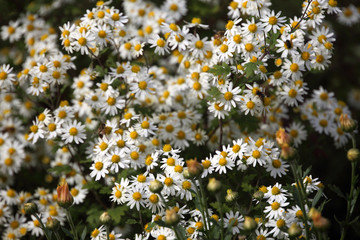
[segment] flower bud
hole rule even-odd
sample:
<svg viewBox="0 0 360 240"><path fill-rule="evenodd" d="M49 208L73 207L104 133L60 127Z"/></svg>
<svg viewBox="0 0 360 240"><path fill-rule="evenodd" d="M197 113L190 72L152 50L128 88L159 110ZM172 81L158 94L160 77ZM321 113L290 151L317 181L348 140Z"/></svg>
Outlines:
<svg viewBox="0 0 360 240"><path fill-rule="evenodd" d="M360 153L358 149L356 148L351 148L353 149L349 149L347 153L347 157L349 161L354 162L352 161L357 161L359 159L359 155Z"/></svg>
<svg viewBox="0 0 360 240"><path fill-rule="evenodd" d="M253 194L253 198L260 201L261 200L262 200L264 196L264 192L260 191L258 191Z"/></svg>
<svg viewBox="0 0 360 240"><path fill-rule="evenodd" d="M283 128L280 128L276 133L276 140L279 146L281 147L290 146L291 140L291 136L287 133L286 132Z"/></svg>
<svg viewBox="0 0 360 240"><path fill-rule="evenodd" d="M106 225L107 225L111 224L112 220L112 217L107 213L109 212L104 212L100 215L99 219L101 224Z"/></svg>
<svg viewBox="0 0 360 240"><path fill-rule="evenodd" d="M350 118L349 117L347 114L341 114L339 121L340 121L340 125L342 130L346 132L351 132L355 130L357 126L357 125L356 121Z"/></svg>
<svg viewBox="0 0 360 240"><path fill-rule="evenodd" d="M165 218L165 222L170 225L176 225L180 220L180 218L175 208L171 208L173 209L167 209L166 212Z"/></svg>
<svg viewBox="0 0 360 240"><path fill-rule="evenodd" d="M66 181L64 179L57 188L57 202L59 206L67 209L72 205L74 200L73 199L72 195L70 193L68 185Z"/></svg>
<svg viewBox="0 0 360 240"><path fill-rule="evenodd" d="M191 160L187 160L186 162L189 173L191 177L196 177L200 175L203 171L203 167L202 164L195 159L189 159Z"/></svg>
<svg viewBox="0 0 360 240"><path fill-rule="evenodd" d="M56 218L48 217L46 222L46 226L45 224L46 228L48 228L50 230L55 232L59 230L60 226L60 223Z"/></svg>
<svg viewBox="0 0 360 240"><path fill-rule="evenodd" d="M150 182L149 189L150 191L154 193L160 193L163 188L163 186L162 182L161 182L158 180L153 180Z"/></svg>
<svg viewBox="0 0 360 240"><path fill-rule="evenodd" d="M225 200L228 202L233 202L238 197L238 193L233 191L230 189L227 190L227 195L225 196Z"/></svg>
<svg viewBox="0 0 360 240"><path fill-rule="evenodd" d="M221 186L221 182L217 180L214 178L210 178L208 183L207 188L210 192L218 192L216 191L220 190Z"/></svg>
<svg viewBox="0 0 360 240"><path fill-rule="evenodd" d="M183 175L185 179L190 179L191 177L190 172L189 174L188 168L185 168L183 171Z"/></svg>
<svg viewBox="0 0 360 240"><path fill-rule="evenodd" d="M24 204L24 208L25 214L33 215L32 214L38 213L38 208L36 204L34 203L26 203Z"/></svg>
<svg viewBox="0 0 360 240"><path fill-rule="evenodd" d="M300 236L302 232L302 229L295 223L293 223L288 230L288 233L290 238L294 238Z"/></svg>
<svg viewBox="0 0 360 240"><path fill-rule="evenodd" d="M281 152L281 158L285 160L290 160L295 156L296 152L296 150L292 147L288 146L286 147L282 147Z"/></svg>
<svg viewBox="0 0 360 240"><path fill-rule="evenodd" d="M243 226L244 230L249 231L253 231L257 228L257 224L255 220L251 217L247 216L245 216L245 218Z"/></svg>
<svg viewBox="0 0 360 240"><path fill-rule="evenodd" d="M313 219L313 224L316 229L323 230L327 229L330 225L330 221L326 218L322 216L321 217L321 213L319 217L318 215L317 217Z"/></svg>

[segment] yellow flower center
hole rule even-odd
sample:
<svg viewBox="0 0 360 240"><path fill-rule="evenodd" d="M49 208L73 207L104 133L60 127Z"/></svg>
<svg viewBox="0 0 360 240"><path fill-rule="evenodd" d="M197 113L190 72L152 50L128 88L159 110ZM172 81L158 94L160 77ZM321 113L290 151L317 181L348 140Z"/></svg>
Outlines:
<svg viewBox="0 0 360 240"><path fill-rule="evenodd" d="M103 163L101 162L96 162L95 164L95 168L100 171L101 170L103 169Z"/></svg>
<svg viewBox="0 0 360 240"><path fill-rule="evenodd" d="M186 190L190 189L191 187L191 182L190 182L186 180L182 183L182 188Z"/></svg>
<svg viewBox="0 0 360 240"><path fill-rule="evenodd" d="M258 150L254 150L252 154L253 157L257 159L261 157L261 152Z"/></svg>
<svg viewBox="0 0 360 240"><path fill-rule="evenodd" d="M159 199L159 198L156 194L152 194L151 196L150 194L149 201L154 204L158 203Z"/></svg>
<svg viewBox="0 0 360 240"><path fill-rule="evenodd" d="M79 194L79 190L75 188L72 188L70 192L71 192L71 195L75 197Z"/></svg>
<svg viewBox="0 0 360 240"><path fill-rule="evenodd" d="M290 70L293 72L297 72L299 69L299 68L298 64L294 63L293 62L290 66Z"/></svg>
<svg viewBox="0 0 360 240"><path fill-rule="evenodd" d="M288 96L292 98L295 98L297 95L297 91L294 89L290 89L288 92Z"/></svg>
<svg viewBox="0 0 360 240"><path fill-rule="evenodd" d="M141 193L139 192L134 192L132 196L135 201L140 201L142 197Z"/></svg>
<svg viewBox="0 0 360 240"><path fill-rule="evenodd" d="M81 37L78 39L78 43L82 46L85 46L87 42L87 39L83 37Z"/></svg>
<svg viewBox="0 0 360 240"><path fill-rule="evenodd" d="M78 133L78 131L76 127L72 127L71 129L70 127L69 134L72 136L76 136Z"/></svg>
<svg viewBox="0 0 360 240"><path fill-rule="evenodd" d="M138 83L138 87L142 90L145 90L147 87L147 82L145 81L141 81Z"/></svg>
<svg viewBox="0 0 360 240"><path fill-rule="evenodd" d="M139 156L139 153L135 151L134 151L130 153L130 157L134 160L138 160Z"/></svg>
<svg viewBox="0 0 360 240"><path fill-rule="evenodd" d="M281 167L281 161L277 159L272 161L272 166L277 169Z"/></svg>
<svg viewBox="0 0 360 240"><path fill-rule="evenodd" d="M160 39L157 40L157 46L162 47L166 46L165 45L165 41L164 40L160 38Z"/></svg>
<svg viewBox="0 0 360 240"><path fill-rule="evenodd" d="M268 21L270 25L274 25L277 24L278 21L276 17L275 16L271 16L271 18L270 16Z"/></svg>
<svg viewBox="0 0 360 240"><path fill-rule="evenodd" d="M278 210L280 206L280 203L276 202L274 202L271 204L271 208L274 210Z"/></svg>
<svg viewBox="0 0 360 240"><path fill-rule="evenodd" d="M226 158L220 158L219 160L219 164L220 166L224 166L228 163L227 162Z"/></svg>
<svg viewBox="0 0 360 240"><path fill-rule="evenodd" d="M246 104L246 107L249 109L253 109L255 107L255 103L254 102L250 100L250 102L249 100Z"/></svg>

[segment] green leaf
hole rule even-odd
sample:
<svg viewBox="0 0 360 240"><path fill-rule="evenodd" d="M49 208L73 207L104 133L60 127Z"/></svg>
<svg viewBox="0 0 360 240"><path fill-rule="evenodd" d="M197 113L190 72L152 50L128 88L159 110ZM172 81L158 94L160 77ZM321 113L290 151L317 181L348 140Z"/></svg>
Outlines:
<svg viewBox="0 0 360 240"><path fill-rule="evenodd" d="M83 188L85 188L91 190L97 190L101 188L102 186L103 185L98 182L94 181L89 181L91 182L86 182L88 183L84 184Z"/></svg>
<svg viewBox="0 0 360 240"><path fill-rule="evenodd" d="M104 186L106 187L102 187L99 192L101 194L111 194L112 190L109 186Z"/></svg>
<svg viewBox="0 0 360 240"><path fill-rule="evenodd" d="M138 221L134 219L127 219L125 223L131 225L138 224Z"/></svg>
<svg viewBox="0 0 360 240"><path fill-rule="evenodd" d="M253 190L253 189L252 185L246 182L242 182L241 185L242 190L245 192L252 192Z"/></svg>
<svg viewBox="0 0 360 240"><path fill-rule="evenodd" d="M328 188L335 193L340 197L344 199L346 199L345 195L343 194L340 188L335 185L328 185Z"/></svg>
<svg viewBox="0 0 360 240"><path fill-rule="evenodd" d="M87 210L87 214L88 216L86 220L90 225L95 226L99 225L99 219L100 215L104 212L101 210L96 209L96 206L93 206L88 212Z"/></svg>
<svg viewBox="0 0 360 240"><path fill-rule="evenodd" d="M260 61L256 61L258 62L253 63L255 62L249 62L244 65L244 71L247 78L251 78L251 77L255 76L255 70L257 70L259 65L263 63Z"/></svg>
<svg viewBox="0 0 360 240"><path fill-rule="evenodd" d="M207 72L211 73L216 76L222 75L226 76L227 75L231 72L231 69L229 65L225 63L222 63L222 65L214 65L213 68L209 69L209 71Z"/></svg>
<svg viewBox="0 0 360 240"><path fill-rule="evenodd" d="M352 214L356 204L360 191L360 189L358 188L354 190L354 192L353 199L351 199L350 206L351 206L350 210L350 214Z"/></svg>
<svg viewBox="0 0 360 240"><path fill-rule="evenodd" d="M99 54L101 55L108 51L109 48L103 48L105 49L101 50Z"/></svg>
<svg viewBox="0 0 360 240"><path fill-rule="evenodd" d="M122 215L123 216L125 216L126 212L126 211L128 208L125 204L124 206L120 206L110 209L108 209L109 216L110 215L113 219L114 221L114 225L116 225L120 223Z"/></svg>
<svg viewBox="0 0 360 240"><path fill-rule="evenodd" d="M222 95L222 94L218 88L214 86L212 86L208 91L208 96L205 98L209 101L213 101L214 99L219 100L220 100L220 99Z"/></svg>
<svg viewBox="0 0 360 240"><path fill-rule="evenodd" d="M95 71L99 73L99 77L102 77L107 74L107 69L102 68L100 65L98 65L95 67Z"/></svg>
<svg viewBox="0 0 360 240"><path fill-rule="evenodd" d="M85 240L87 232L87 226L85 226L82 232L81 236L81 240Z"/></svg>
<svg viewBox="0 0 360 240"><path fill-rule="evenodd" d="M312 207L315 207L318 202L320 199L323 193L323 189L321 187L315 196L312 202Z"/></svg>
<svg viewBox="0 0 360 240"><path fill-rule="evenodd" d="M59 165L61 166L56 166L52 168L48 169L48 172L50 172L54 173L58 175L63 174L68 174L72 170L71 166L67 165Z"/></svg>
<svg viewBox="0 0 360 240"><path fill-rule="evenodd" d="M221 206L223 211L223 212L227 212L231 210L226 204L222 204L220 207L220 203L218 202L212 202L214 203L210 203L210 207L211 206L219 212L220 212L220 208Z"/></svg>

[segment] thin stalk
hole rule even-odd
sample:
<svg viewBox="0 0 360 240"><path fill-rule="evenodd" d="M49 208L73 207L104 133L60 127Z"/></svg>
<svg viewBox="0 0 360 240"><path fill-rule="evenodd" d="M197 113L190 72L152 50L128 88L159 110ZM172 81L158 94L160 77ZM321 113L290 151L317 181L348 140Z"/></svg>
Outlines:
<svg viewBox="0 0 360 240"><path fill-rule="evenodd" d="M58 232L54 232L55 236L57 240L61 240L60 236Z"/></svg>
<svg viewBox="0 0 360 240"><path fill-rule="evenodd" d="M176 226L173 227L176 237L176 239L182 240L182 238L180 234L179 234Z"/></svg>
<svg viewBox="0 0 360 240"><path fill-rule="evenodd" d="M192 179L193 185L194 183L196 193L199 198L200 196L200 200L199 200L201 207L200 211L202 216L202 218L205 224L204 223L205 229L206 231L207 229L207 227L205 218L204 207L203 202L201 198L201 196L195 183L195 181L196 180Z"/></svg>
<svg viewBox="0 0 360 240"><path fill-rule="evenodd" d="M69 222L69 224L70 226L75 240L78 240L79 239L77 233L75 226L72 219L71 214L69 210L70 209L66 209L66 215Z"/></svg>
<svg viewBox="0 0 360 240"><path fill-rule="evenodd" d="M207 224L207 229L210 229L210 225L209 221L210 218L207 210L208 210L207 204L205 196L205 193L201 178L199 178L198 181L199 181L201 196L201 198L203 202L203 206L205 210L204 213L205 211L205 218L207 219L204 219L204 223Z"/></svg>
<svg viewBox="0 0 360 240"><path fill-rule="evenodd" d="M51 240L50 236L48 235L48 231L47 229L41 220L38 216L37 214L33 214L36 219L38 220L45 235L48 240Z"/></svg>
<svg viewBox="0 0 360 240"><path fill-rule="evenodd" d="M300 179L296 172L296 168L299 166L294 166L294 162L293 160L290 164L293 173L294 179L295 177L296 186L295 188L298 193L299 197L300 205L301 211L302 209L304 219L303 219L305 226L306 235L306 239L310 239L310 234L309 230L308 221L306 210L304 202L304 196L302 192L298 189L301 188L302 182L301 177ZM306 198L306 195L305 196Z"/></svg>
<svg viewBox="0 0 360 240"><path fill-rule="evenodd" d="M110 234L110 230L109 225L106 225L106 230L107 240L111 239L109 238Z"/></svg>
<svg viewBox="0 0 360 240"><path fill-rule="evenodd" d="M139 212L139 217L141 226L144 231L144 229L143 221L141 211L137 211Z"/></svg>
<svg viewBox="0 0 360 240"><path fill-rule="evenodd" d="M221 199L219 194L216 194L216 198L219 203L220 207L220 217L221 233L220 231L221 235L221 240L225 239L224 238L224 224L223 215L222 204Z"/></svg>
<svg viewBox="0 0 360 240"><path fill-rule="evenodd" d="M355 173L356 167L356 162L354 161L352 162L351 163L352 170L351 173L351 184L350 193L347 200L347 209L345 221L342 228L341 233L341 240L344 240L346 235L347 229L349 225L348 223L349 223L351 216L351 201L352 203L355 188L356 180L356 171Z"/></svg>

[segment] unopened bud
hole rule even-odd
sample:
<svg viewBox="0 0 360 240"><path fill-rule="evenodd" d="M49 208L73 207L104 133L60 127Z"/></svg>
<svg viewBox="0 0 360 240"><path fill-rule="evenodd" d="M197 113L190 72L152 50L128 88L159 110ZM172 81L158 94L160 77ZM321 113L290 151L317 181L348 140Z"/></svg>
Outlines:
<svg viewBox="0 0 360 240"><path fill-rule="evenodd" d="M25 214L33 215L32 214L38 213L38 208L36 204L34 203L26 203L24 204L24 208Z"/></svg>
<svg viewBox="0 0 360 240"><path fill-rule="evenodd" d="M351 132L355 130L357 126L357 125L356 121L350 118L349 117L347 114L341 114L339 121L340 121L340 125L342 130L346 132Z"/></svg>
<svg viewBox="0 0 360 240"><path fill-rule="evenodd" d="M46 222L46 226L45 224L46 228L48 228L50 230L55 232L59 230L60 226L60 223L56 218L48 217Z"/></svg>
<svg viewBox="0 0 360 240"><path fill-rule="evenodd" d="M74 201L69 189L67 182L64 179L57 188L57 202L59 206L67 209L72 205Z"/></svg>
<svg viewBox="0 0 360 240"><path fill-rule="evenodd" d="M360 153L358 149L356 148L351 148L353 149L349 149L347 153L347 157L349 161L354 162L352 161L357 161L359 158Z"/></svg>
<svg viewBox="0 0 360 240"><path fill-rule="evenodd" d="M280 128L276 133L276 140L277 142L280 147L286 147L290 146L291 140L291 136L287 133L286 132L283 128Z"/></svg>
<svg viewBox="0 0 360 240"><path fill-rule="evenodd" d="M191 178L191 174L189 173L188 168L185 168L183 171L183 175L185 179L190 179Z"/></svg>
<svg viewBox="0 0 360 240"><path fill-rule="evenodd" d="M216 191L220 190L221 186L221 182L217 180L214 178L210 178L208 183L207 188L210 192L218 192Z"/></svg>
<svg viewBox="0 0 360 240"><path fill-rule="evenodd" d="M313 219L313 224L316 229L323 230L327 229L330 225L330 221L326 218L320 215L319 217Z"/></svg>
<svg viewBox="0 0 360 240"><path fill-rule="evenodd" d="M109 212L104 212L100 215L99 219L101 224L106 225L107 225L111 224L112 220L112 217L107 213Z"/></svg>
<svg viewBox="0 0 360 240"><path fill-rule="evenodd" d="M230 189L227 190L227 196L226 194L225 200L228 202L232 202L237 199L238 195L238 193L233 191Z"/></svg>
<svg viewBox="0 0 360 240"><path fill-rule="evenodd" d="M160 193L163 188L163 186L162 182L159 182L161 181L154 179L156 180L153 180L151 181L149 186L149 190L154 193Z"/></svg>
<svg viewBox="0 0 360 240"><path fill-rule="evenodd" d="M281 158L285 160L290 160L295 156L296 152L296 150L292 147L288 146L286 147L282 147L281 152Z"/></svg>
<svg viewBox="0 0 360 240"><path fill-rule="evenodd" d="M245 216L245 218L243 226L244 230L248 231L252 231L256 229L257 228L257 224L255 220L251 217L247 216Z"/></svg>
<svg viewBox="0 0 360 240"><path fill-rule="evenodd" d="M199 162L195 159L191 159L186 161L187 166L190 176L195 177L199 176L203 171L204 169L201 163Z"/></svg>
<svg viewBox="0 0 360 240"><path fill-rule="evenodd" d="M165 222L170 225L176 225L180 220L180 218L175 208L171 208L173 209L167 209L166 212L165 218Z"/></svg>
<svg viewBox="0 0 360 240"><path fill-rule="evenodd" d="M262 200L264 196L264 192L260 191L258 191L253 194L253 198L260 201L261 200Z"/></svg>
<svg viewBox="0 0 360 240"><path fill-rule="evenodd" d="M293 223L288 230L289 237L294 238L300 236L302 233L302 229L295 223Z"/></svg>

